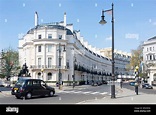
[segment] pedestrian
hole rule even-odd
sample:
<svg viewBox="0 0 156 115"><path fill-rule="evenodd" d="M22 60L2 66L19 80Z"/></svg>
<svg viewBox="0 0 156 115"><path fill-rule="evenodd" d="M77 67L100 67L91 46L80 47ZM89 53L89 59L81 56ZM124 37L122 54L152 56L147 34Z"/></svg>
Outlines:
<svg viewBox="0 0 156 115"><path fill-rule="evenodd" d="M138 94L138 83L136 81L135 86L135 90L137 96Z"/></svg>
<svg viewBox="0 0 156 115"><path fill-rule="evenodd" d="M122 88L122 81L120 81L120 88Z"/></svg>

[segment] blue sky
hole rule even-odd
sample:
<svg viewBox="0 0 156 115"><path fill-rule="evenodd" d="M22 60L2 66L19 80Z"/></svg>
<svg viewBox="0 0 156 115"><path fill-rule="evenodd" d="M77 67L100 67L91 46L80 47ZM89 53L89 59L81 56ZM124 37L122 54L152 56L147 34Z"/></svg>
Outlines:
<svg viewBox="0 0 156 115"><path fill-rule="evenodd" d="M74 26L74 30L80 30L81 36L83 36L85 41L87 41L91 45L98 48L102 48L111 47L111 32L112 26L111 19L111 15L105 12L105 19L108 23L104 25L100 25L99 22L101 19L102 10L111 9L111 4L114 3L114 16L115 20L114 27L115 36L114 34L115 44L115 49L121 50L125 52L131 52L132 49L136 49L139 44L143 41L145 41L150 38L156 36L156 15L155 10L156 4L156 0L0 0L0 50L10 47L17 49L18 45L18 41L21 36L26 33L29 29L34 27L34 14L37 10L39 17L39 23L59 22L63 20L63 15L65 11L67 15L67 23L72 23Z"/></svg>

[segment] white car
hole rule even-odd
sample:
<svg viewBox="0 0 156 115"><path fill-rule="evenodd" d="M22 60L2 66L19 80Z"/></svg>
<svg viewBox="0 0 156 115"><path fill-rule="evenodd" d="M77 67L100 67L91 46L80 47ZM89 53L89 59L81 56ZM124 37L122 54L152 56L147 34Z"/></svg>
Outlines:
<svg viewBox="0 0 156 115"><path fill-rule="evenodd" d="M3 87L10 87L10 84L12 84L8 81L1 80L0 82L0 86Z"/></svg>

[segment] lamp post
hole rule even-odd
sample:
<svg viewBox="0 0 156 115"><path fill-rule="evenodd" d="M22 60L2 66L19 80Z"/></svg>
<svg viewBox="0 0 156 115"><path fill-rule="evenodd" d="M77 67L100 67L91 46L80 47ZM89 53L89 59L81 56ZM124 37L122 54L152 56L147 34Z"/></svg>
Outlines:
<svg viewBox="0 0 156 115"><path fill-rule="evenodd" d="M3 58L3 53L4 55L3 48L1 52L0 63L0 73L2 73L2 65L3 63L2 64L3 60L2 62Z"/></svg>
<svg viewBox="0 0 156 115"><path fill-rule="evenodd" d="M111 10L112 14L112 22L111 20L112 24L112 76L111 81L112 79L111 90L111 98L115 98L115 81L114 68L114 14L113 9L114 11L113 7L114 5L112 2L112 8L108 10L102 10L102 12L101 21L99 23L103 25L107 23L104 19L105 15L104 17L104 12L110 12Z"/></svg>
<svg viewBox="0 0 156 115"><path fill-rule="evenodd" d="M73 82L73 89L75 86L75 65L77 61L76 62L76 58L75 58L74 62L73 66L74 64L74 69Z"/></svg>
<svg viewBox="0 0 156 115"><path fill-rule="evenodd" d="M61 43L59 43L59 47L58 52L59 50L59 57L58 55L59 59L59 74L58 72L59 76L59 82L58 86L59 84L59 89L62 89L62 79L61 66ZM67 51L65 49L65 45L64 48L63 52Z"/></svg>
<svg viewBox="0 0 156 115"><path fill-rule="evenodd" d="M138 72L139 68L137 65L135 68L135 83L136 81L135 86L135 91L138 96L138 91L139 79L139 72L138 74L139 70Z"/></svg>

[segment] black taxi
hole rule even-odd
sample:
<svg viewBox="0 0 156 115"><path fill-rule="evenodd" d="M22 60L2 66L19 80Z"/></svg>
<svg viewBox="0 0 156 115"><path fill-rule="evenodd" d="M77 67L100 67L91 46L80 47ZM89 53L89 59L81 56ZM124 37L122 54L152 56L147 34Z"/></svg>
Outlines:
<svg viewBox="0 0 156 115"><path fill-rule="evenodd" d="M13 96L14 94L16 98L22 98L29 99L35 96L53 96L55 93L55 88L48 86L45 81L44 81L40 79L22 79L18 80L13 88L12 87L11 93Z"/></svg>

